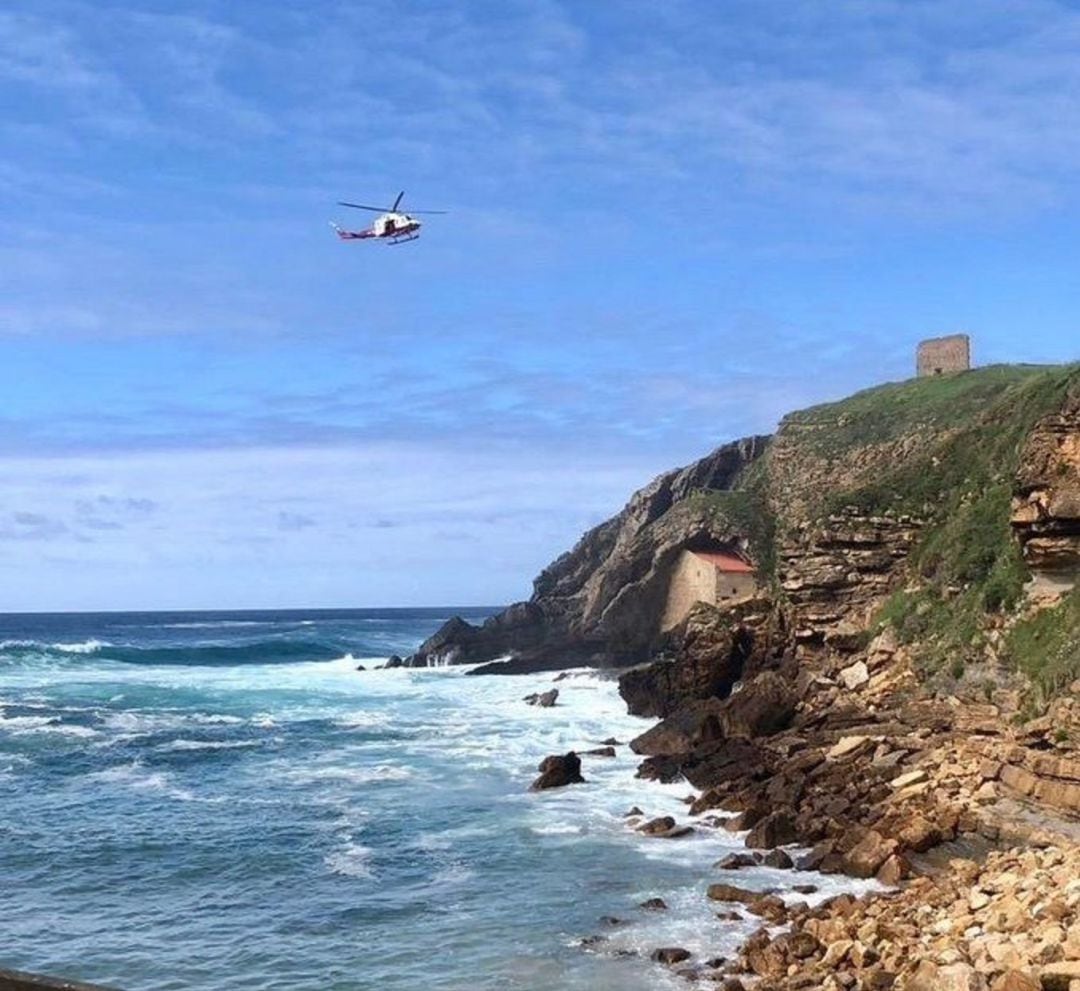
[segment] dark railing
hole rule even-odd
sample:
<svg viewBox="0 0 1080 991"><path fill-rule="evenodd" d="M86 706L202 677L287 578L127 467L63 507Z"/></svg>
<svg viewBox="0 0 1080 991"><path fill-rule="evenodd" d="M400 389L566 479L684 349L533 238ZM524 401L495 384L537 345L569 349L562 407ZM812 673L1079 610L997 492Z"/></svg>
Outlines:
<svg viewBox="0 0 1080 991"><path fill-rule="evenodd" d="M5 970L0 969L0 991L115 991L103 987L79 982Z"/></svg>

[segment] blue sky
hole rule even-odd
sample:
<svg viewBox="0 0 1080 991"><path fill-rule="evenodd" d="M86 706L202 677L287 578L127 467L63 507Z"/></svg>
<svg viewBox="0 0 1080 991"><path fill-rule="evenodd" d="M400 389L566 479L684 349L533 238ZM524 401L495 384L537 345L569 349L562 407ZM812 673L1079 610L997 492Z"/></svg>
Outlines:
<svg viewBox="0 0 1080 991"><path fill-rule="evenodd" d="M741 434L771 431L782 412L910 373L917 338L966 329L980 361L1066 361L1080 356L1075 238L1080 209L1080 8L1046 0L734 0L461 0L286 3L280 0L8 0L0 19L0 610L498 603L527 595L531 576L650 477ZM413 245L337 243L325 222L370 219L335 206L336 199L387 202L403 187L414 208L446 209Z"/></svg>

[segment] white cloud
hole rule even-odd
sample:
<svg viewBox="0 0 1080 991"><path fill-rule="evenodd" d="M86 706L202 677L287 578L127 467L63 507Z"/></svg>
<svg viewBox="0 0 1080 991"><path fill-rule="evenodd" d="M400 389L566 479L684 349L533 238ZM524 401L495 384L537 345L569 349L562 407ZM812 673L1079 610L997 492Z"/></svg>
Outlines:
<svg viewBox="0 0 1080 991"><path fill-rule="evenodd" d="M529 581L558 549L571 543L585 528L616 509L654 469L646 462L596 458L576 463L547 455L509 463L490 451L455 452L416 445L371 445L332 449L266 449L7 459L0 485L0 611L36 609L155 608L250 606L481 603L530 594Z"/></svg>

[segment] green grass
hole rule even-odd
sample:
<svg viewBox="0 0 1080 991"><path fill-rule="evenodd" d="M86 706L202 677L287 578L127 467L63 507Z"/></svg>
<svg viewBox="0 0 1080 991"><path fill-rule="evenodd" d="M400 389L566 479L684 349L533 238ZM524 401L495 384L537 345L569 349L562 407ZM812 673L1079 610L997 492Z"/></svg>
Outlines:
<svg viewBox="0 0 1080 991"><path fill-rule="evenodd" d="M957 679L983 657L987 614L1010 612L1019 601L1028 574L1009 523L1012 488L1024 443L1037 419L1060 407L1069 389L1080 387L1080 366L1063 367L995 367L949 377L928 379L867 391L831 408L843 410L839 436L850 445L883 442L910 434L923 445L872 482L853 491L831 493L826 501L827 512L852 504L865 514L913 514L926 521L908 561L920 591L898 593L887 601L877 617L877 625L892 624L903 641L913 645L916 667L928 679L947 676Z"/></svg>
<svg viewBox="0 0 1080 991"><path fill-rule="evenodd" d="M775 537L773 519L766 506L764 473L758 470L743 481L743 487L731 490L697 490L680 504L689 511L730 525L748 539L750 555L761 577L770 582L775 575L776 567Z"/></svg>
<svg viewBox="0 0 1080 991"><path fill-rule="evenodd" d="M1028 619L1018 622L1010 631L1006 639L1006 652L1009 660L1032 681L1039 695L1035 702L1040 706L1080 677L1080 585L1054 607L1043 610Z"/></svg>
<svg viewBox="0 0 1080 991"><path fill-rule="evenodd" d="M847 503L869 512L889 511L941 517L959 509L963 501L995 484L1010 489L1023 442L1037 420L1061 405L1069 388L1080 384L1080 365L1063 367L997 366L942 379L924 379L863 393L844 404L846 417L856 417L855 408L872 423L878 442L913 437L915 452L868 484L830 497L830 510ZM870 427L857 429L851 422L839 431L844 436L872 432ZM918 399L929 399L929 409L920 416ZM868 402L877 394L878 403L867 409Z"/></svg>
<svg viewBox="0 0 1080 991"><path fill-rule="evenodd" d="M948 376L932 377L887 384L860 392L844 400L808 408L785 417L784 423L821 427L806 432L804 441L812 452L826 457L844 453L861 446L884 443L918 430L942 431L973 420L1000 398L1003 392L1062 370L1059 366L997 365Z"/></svg>

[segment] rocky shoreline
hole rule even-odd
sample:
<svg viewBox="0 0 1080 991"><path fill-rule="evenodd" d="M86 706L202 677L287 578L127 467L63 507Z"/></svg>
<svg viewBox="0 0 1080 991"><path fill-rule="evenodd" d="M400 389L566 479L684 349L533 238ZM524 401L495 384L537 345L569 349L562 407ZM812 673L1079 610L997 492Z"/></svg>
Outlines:
<svg viewBox="0 0 1080 991"><path fill-rule="evenodd" d="M630 713L661 720L629 744L642 759L639 776L666 782L685 781L697 791L684 822L637 821L661 838L706 828L745 831L749 849L798 849L801 868L871 880L893 893L808 907L743 892L733 878L719 878L712 890L726 913L762 918L762 928L734 959L712 967L662 946L661 958L689 978L721 983L754 979L758 987L992 991L1080 989L1077 853L1080 827L1080 367L996 366L952 376L891 384L785 417L775 435L728 443L688 467L665 473L633 495L622 511L589 532L536 578L533 596L476 627L452 620L405 663L474 663L476 673L516 673L588 665L616 671ZM672 622L669 609L679 559L721 551L755 565L755 589L731 601L699 600Z"/></svg>
<svg viewBox="0 0 1080 991"><path fill-rule="evenodd" d="M720 920L760 919L760 926L734 957L694 956L680 946L657 946L651 957L688 980L736 990L745 984L785 991L805 988L994 991L1080 989L1080 829L1074 795L1080 780L1080 760L1060 741L1062 728L1080 728L1080 682L1042 718L1012 724L997 706L913 694L903 651L885 634L867 648L867 674L827 665L792 679L770 668L750 678L731 696L680 707L628 744L643 757L637 776L670 782L684 780L696 790L684 819L652 817L638 806L627 811L626 826L664 843L701 830L742 831L747 852L719 860L707 891ZM793 896L812 893L813 884L763 891L739 883L758 866L839 874L880 882L878 890L858 898L843 894L813 907ZM573 753L546 759L534 789L582 781L580 756ZM642 680L640 670L624 676L623 692L633 700Z"/></svg>

